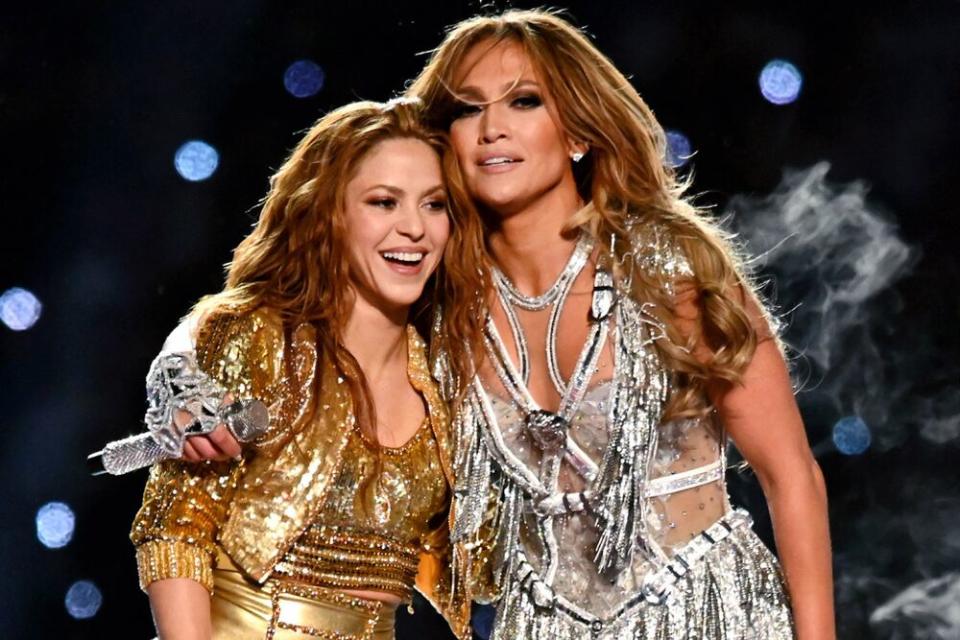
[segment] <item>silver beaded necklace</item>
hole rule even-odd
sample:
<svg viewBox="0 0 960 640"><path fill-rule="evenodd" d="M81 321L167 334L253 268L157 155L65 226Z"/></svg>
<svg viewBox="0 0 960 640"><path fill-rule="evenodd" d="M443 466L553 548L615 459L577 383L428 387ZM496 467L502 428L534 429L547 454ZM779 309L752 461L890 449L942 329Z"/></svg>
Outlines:
<svg viewBox="0 0 960 640"><path fill-rule="evenodd" d="M548 485L556 483L560 458L578 448L567 437L569 422L579 405L595 367L607 335L607 320L614 303L612 277L608 271L596 268L591 308L591 330L577 361L569 384L563 384L556 362L555 335L559 316L573 282L584 266L593 248L593 240L584 235L579 241L570 260L554 284L545 295L532 298L519 293L502 273L495 280L496 288L506 314L517 348L520 371L516 370L506 352L505 346L491 318L487 321L485 343L495 372L514 402L524 415L527 430L544 455L541 476ZM529 356L525 338L512 304L518 298L524 299L524 304L516 304L524 309L541 310L551 304L555 305L548 323L547 359L551 377L561 397L560 407L556 413L541 409L532 397L527 387L529 375Z"/></svg>
<svg viewBox="0 0 960 640"><path fill-rule="evenodd" d="M539 311L554 303L560 297L563 290L568 288L587 262L593 247L593 240L585 234L581 234L576 246L567 263L552 286L543 294L536 296L529 296L520 292L508 277L494 265L492 269L494 281L500 294L512 304L522 309L530 311Z"/></svg>
<svg viewBox="0 0 960 640"><path fill-rule="evenodd" d="M519 291L506 275L497 268L493 268L496 290L513 336L518 359L520 377L525 385L529 383L529 352L527 343L514 307L530 311L539 311L553 305L548 322L548 332L546 342L546 352L549 376L557 393L563 396L567 386L560 373L556 351L556 334L560 316L567 298L577 277L586 264L594 246L593 239L582 233L567 263L552 286L540 296L528 296Z"/></svg>

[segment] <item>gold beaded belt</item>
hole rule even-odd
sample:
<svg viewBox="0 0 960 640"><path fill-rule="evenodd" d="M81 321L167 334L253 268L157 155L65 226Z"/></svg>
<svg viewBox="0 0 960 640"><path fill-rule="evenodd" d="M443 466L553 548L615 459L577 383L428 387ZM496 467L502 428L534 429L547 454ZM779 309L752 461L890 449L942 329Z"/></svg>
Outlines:
<svg viewBox="0 0 960 640"><path fill-rule="evenodd" d="M281 576L303 583L330 588L381 591L409 599L419 565L419 548L393 539L366 532L325 525L312 525L298 540L274 569L274 576Z"/></svg>

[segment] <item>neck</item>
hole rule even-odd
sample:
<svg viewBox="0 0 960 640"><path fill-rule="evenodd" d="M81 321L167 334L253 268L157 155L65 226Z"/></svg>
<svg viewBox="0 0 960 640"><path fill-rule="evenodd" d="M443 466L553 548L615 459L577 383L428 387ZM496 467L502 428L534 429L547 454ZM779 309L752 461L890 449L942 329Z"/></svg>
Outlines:
<svg viewBox="0 0 960 640"><path fill-rule="evenodd" d="M555 281L569 259L577 240L576 232L563 232L566 223L583 205L572 182L568 189L555 189L536 201L518 211L505 216L499 216L498 228L490 234L489 239L491 253L499 267L518 289L528 295L539 295L548 289Z"/></svg>
<svg viewBox="0 0 960 640"><path fill-rule="evenodd" d="M392 365L399 359L405 360L407 343L406 326L409 309L405 307L392 310L382 310L358 294L343 332L343 344L355 358L368 381L376 380Z"/></svg>

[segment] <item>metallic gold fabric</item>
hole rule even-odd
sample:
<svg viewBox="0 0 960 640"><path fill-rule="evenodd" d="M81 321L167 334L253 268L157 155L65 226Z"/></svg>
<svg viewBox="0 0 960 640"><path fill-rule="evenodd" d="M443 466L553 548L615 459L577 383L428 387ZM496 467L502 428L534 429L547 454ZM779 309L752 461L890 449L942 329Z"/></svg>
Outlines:
<svg viewBox="0 0 960 640"><path fill-rule="evenodd" d="M406 444L396 448L376 447L356 427L344 451L342 468L314 522L292 547L273 571L305 582L321 586L385 591L409 599L418 567L418 558L425 534L439 525L449 502L448 485L442 469L436 440L427 420Z"/></svg>
<svg viewBox="0 0 960 640"><path fill-rule="evenodd" d="M272 579L261 585L247 578L222 552L214 572L214 593L211 599L211 612L214 640L261 640L265 638L276 640L302 640L308 638L320 638L330 640L390 640L394 638L394 607L378 602L352 597L334 590L308 586Z"/></svg>
<svg viewBox="0 0 960 640"><path fill-rule="evenodd" d="M318 363L316 330L308 323L286 330L275 313L262 309L240 316L221 316L203 322L197 337L197 359L200 367L238 397L256 397L270 406L271 426L239 462L193 464L170 460L154 467L147 484L142 506L134 521L131 537L138 550L141 587L168 577L191 577L212 591L211 569L218 544L249 577L262 584L312 523L324 523L318 516L353 451L348 446L356 430L348 384L331 362ZM417 587L445 614L459 636L469 631L469 604L450 579L447 525L443 506L437 509L433 530L427 528L429 518L422 519L423 530L409 540L420 542ZM435 470L439 470L446 484L452 483L449 417L427 367L425 345L412 326L408 330L408 378L427 401L433 455L428 495L436 492ZM432 497L423 508L437 506ZM319 396L315 391L319 374Z"/></svg>
<svg viewBox="0 0 960 640"><path fill-rule="evenodd" d="M313 525L274 568L274 575L283 576L304 583L333 588L382 591L408 599L417 573L419 562L419 546L404 544L392 538L379 536L371 532L358 532L352 529Z"/></svg>

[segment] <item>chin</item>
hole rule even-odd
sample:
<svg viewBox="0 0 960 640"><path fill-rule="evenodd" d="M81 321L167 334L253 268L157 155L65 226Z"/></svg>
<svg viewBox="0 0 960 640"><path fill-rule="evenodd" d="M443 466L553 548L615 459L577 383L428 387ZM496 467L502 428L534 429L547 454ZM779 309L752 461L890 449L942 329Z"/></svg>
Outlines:
<svg viewBox="0 0 960 640"><path fill-rule="evenodd" d="M391 291L383 292L381 299L385 305L395 310L402 308L409 309L421 296L423 292L423 286L412 286L405 290L398 290L398 288Z"/></svg>
<svg viewBox="0 0 960 640"><path fill-rule="evenodd" d="M525 184L520 181L511 178L510 180L498 180L482 179L468 185L469 190L474 199L489 207L500 207L520 200L527 189Z"/></svg>
<svg viewBox="0 0 960 640"><path fill-rule="evenodd" d="M524 194L520 193L517 190L512 189L508 190L486 191L476 193L476 199L488 208L496 212L512 210L520 205L524 200Z"/></svg>

